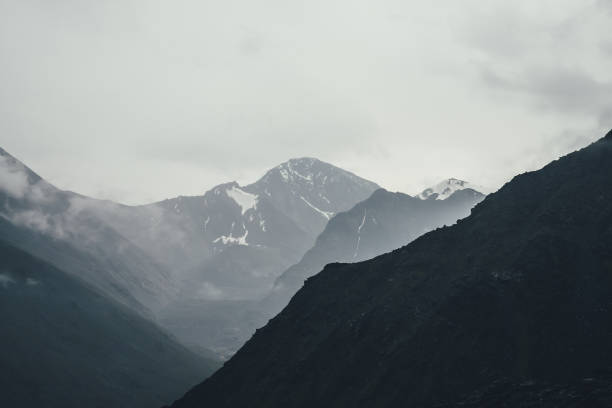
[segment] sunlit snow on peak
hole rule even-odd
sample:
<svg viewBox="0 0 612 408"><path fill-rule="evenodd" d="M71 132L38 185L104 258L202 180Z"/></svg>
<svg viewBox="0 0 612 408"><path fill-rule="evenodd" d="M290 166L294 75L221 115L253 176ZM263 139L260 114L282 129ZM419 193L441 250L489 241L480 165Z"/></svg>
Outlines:
<svg viewBox="0 0 612 408"><path fill-rule="evenodd" d="M422 193L418 195L419 198L424 200L434 198L437 200L445 200L458 191L466 189L471 189L486 195L490 191L487 188L469 183L469 182L453 178L450 178L439 183L432 187L425 189Z"/></svg>

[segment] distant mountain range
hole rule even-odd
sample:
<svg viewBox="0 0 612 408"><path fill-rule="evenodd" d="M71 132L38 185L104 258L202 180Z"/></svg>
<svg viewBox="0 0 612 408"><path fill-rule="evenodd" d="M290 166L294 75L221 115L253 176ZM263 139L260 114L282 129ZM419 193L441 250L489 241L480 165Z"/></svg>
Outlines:
<svg viewBox="0 0 612 408"><path fill-rule="evenodd" d="M355 262L398 248L425 232L464 217L484 195L466 186L449 193L416 197L384 191L376 184L314 158L292 159L268 171L260 180L244 187L235 182L218 185L200 196L179 197L143 206L126 206L57 189L5 151L0 149L0 243L6 255L2 264L0 283L7 312L22 304L25 309L10 316L6 342L20 341L23 351L12 353L8 343L0 359L18 371L6 381L15 391L10 398L23 405L61 405L76 401L85 406L97 398L111 406L140 406L169 402L197 380L206 377L219 365L217 358L230 356L264 323L282 309L306 278L320 271L326 263L340 260ZM34 358L27 350L38 350L39 371L27 364L17 370L20 362ZM80 361L78 378L57 375ZM87 378L92 383L91 393L80 392L79 384ZM138 388L130 398L127 393L130 382ZM89 346L101 352L85 353ZM71 394L65 391L71 387L79 388ZM107 344L116 344L112 350L106 350ZM156 356L153 345L163 354ZM129 343L114 342L115 337ZM57 362L59 353L65 360Z"/></svg>
<svg viewBox="0 0 612 408"><path fill-rule="evenodd" d="M368 197L378 186L339 168L312 158L293 159L270 170L256 183L243 187L234 182L220 185L198 197L180 197L144 206L126 206L57 189L5 151L1 149L0 237L92 285L113 299L162 324L196 351L208 346L218 349L223 354L236 350L255 327L245 328L243 334L234 339L226 337L227 330L232 331L232 315L242 312L242 304L264 296L282 271L300 259L333 215ZM203 321L202 330L194 330Z"/></svg>
<svg viewBox="0 0 612 408"><path fill-rule="evenodd" d="M521 174L475 207L470 216L449 227L439 228L390 253L363 262L327 265L321 273L309 278L287 307L258 332L218 371L171 406L177 408L209 406L228 407L262 406L269 407L390 407L407 406L430 407L603 407L612 405L612 319L612 137L612 133L584 149L557 160L539 171ZM347 228L354 232L354 220ZM363 217L365 210L354 215Z"/></svg>
<svg viewBox="0 0 612 408"><path fill-rule="evenodd" d="M262 321L260 315L251 311L250 305L268 294L276 278L310 248L331 217L350 208L380 187L334 166L312 158L291 159L270 170L257 182L243 187L234 182L220 185L197 197L180 197L137 209L139 211L161 211L155 224L135 228L124 220L116 222L109 218L110 223L117 226L123 224L134 241L150 252L171 260L165 264L178 274L179 294L158 315L159 322L191 347L207 347L222 356L231 355L249 338ZM142 241L138 237L164 236L167 230L175 230L178 245L165 244L166 240Z"/></svg>

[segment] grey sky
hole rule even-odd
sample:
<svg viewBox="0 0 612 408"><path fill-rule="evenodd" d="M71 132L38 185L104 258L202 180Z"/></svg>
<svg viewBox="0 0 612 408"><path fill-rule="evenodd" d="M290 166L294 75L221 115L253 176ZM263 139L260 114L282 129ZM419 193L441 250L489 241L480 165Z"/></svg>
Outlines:
<svg viewBox="0 0 612 408"><path fill-rule="evenodd" d="M516 173L536 168L603 135L612 125L612 7L607 0L504 1L496 0L436 1L368 0L157 1L149 0L94 1L90 0L0 0L0 145L61 188L128 203L141 203L177 195L199 194L218 183L234 180L248 184L267 169L291 157L314 156L348 169L387 188L413 193L448 176L463 178L483 185L498 186Z"/></svg>

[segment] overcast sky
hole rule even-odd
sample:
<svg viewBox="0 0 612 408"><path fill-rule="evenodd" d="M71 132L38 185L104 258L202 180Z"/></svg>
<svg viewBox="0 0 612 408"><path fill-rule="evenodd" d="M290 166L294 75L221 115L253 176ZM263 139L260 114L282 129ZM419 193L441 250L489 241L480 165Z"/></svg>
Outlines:
<svg viewBox="0 0 612 408"><path fill-rule="evenodd" d="M343 167L391 189L412 193L450 176L495 188L517 173L534 169L601 136L612 126L612 0L443 0L429 1L391 0L171 0L0 0L0 145L58 187L126 203L143 203L172 196L200 194L218 183L235 180L244 185L257 179L264 171L292 157L313 156Z"/></svg>

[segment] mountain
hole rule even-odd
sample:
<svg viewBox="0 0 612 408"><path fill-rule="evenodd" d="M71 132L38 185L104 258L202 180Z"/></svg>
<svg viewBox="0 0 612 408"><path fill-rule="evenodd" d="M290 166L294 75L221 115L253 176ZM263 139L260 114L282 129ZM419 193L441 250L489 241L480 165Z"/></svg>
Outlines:
<svg viewBox="0 0 612 408"><path fill-rule="evenodd" d="M2 405L14 407L140 407L159 406L174 399L204 376L210 375L217 367L217 363L195 355L141 316L101 294L75 277L0 240L0 316L2 323L0 342L0 384Z"/></svg>
<svg viewBox="0 0 612 408"><path fill-rule="evenodd" d="M483 194L470 188L457 190L446 199L423 199L400 193L393 193L380 188L367 199L356 205L351 209L334 217L319 236L313 248L309 250L299 262L288 269L276 280L272 292L263 303L263 307L269 311L268 316L273 316L283 308L307 278L319 272L326 264L336 262L357 262L372 258L405 245L428 231L447 225L451 225L470 214L470 209L484 198Z"/></svg>
<svg viewBox="0 0 612 408"><path fill-rule="evenodd" d="M160 323L187 344L208 347L225 357L236 351L251 335L263 319L250 307L269 292L276 278L291 265L297 262L310 247L333 215L349 209L369 196L378 186L351 173L313 158L291 159L270 170L255 183L245 186L233 182L216 186L202 196L177 198L154 204L148 208L161 208L162 220L158 225L165 225L164 230L180 227L183 245L152 250L157 254L173 260L171 267L180 267L180 293L158 315ZM150 236L130 226L130 231L122 232L145 248L150 247L136 236ZM128 222L113 223L118 228Z"/></svg>
<svg viewBox="0 0 612 408"><path fill-rule="evenodd" d="M328 220L336 213L347 210L370 195L378 186L351 173L313 158L291 159L270 170L259 180L244 187L234 182L219 185L200 196L173 198L146 206L134 207L123 217L118 218L114 209L106 220L125 235L142 247L148 248L153 245L149 240L159 241L162 235L171 235L164 241L165 247L155 246L158 260L169 259L173 262L184 258L184 254L199 255L194 258L202 262L230 247L243 246L273 248L281 250L298 259L324 228ZM140 219L135 227L128 219ZM147 216L135 216L136 212L144 212Z"/></svg>
<svg viewBox="0 0 612 408"><path fill-rule="evenodd" d="M312 245L332 215L348 209L371 194L378 186L351 173L312 158L292 159L270 170L257 182L243 187L234 182L219 185L200 196L175 198L143 206L126 206L104 200L98 200L56 188L5 151L0 149L0 237L20 248L85 281L115 300L159 323L194 350L213 348L221 355L231 354L249 337L260 320L243 307L267 294L276 278L291 265L297 262Z"/></svg>
<svg viewBox="0 0 612 408"><path fill-rule="evenodd" d="M470 189L485 194L490 193L489 189L482 186L475 185L471 183L453 178L449 178L431 187L426 189L418 195L418 198L425 200L429 199L444 200L452 196L455 192Z"/></svg>
<svg viewBox="0 0 612 408"><path fill-rule="evenodd" d="M261 196L267 196L272 204L299 225L312 237L319 235L333 215L349 209L359 202L365 199L374 191L380 187L376 184L361 178L351 173L313 158L303 158L290 160L269 171L258 181L246 189Z"/></svg>
<svg viewBox="0 0 612 408"><path fill-rule="evenodd" d="M100 206L96 209L98 216L122 235L153 256L156 261L180 272L180 279L187 282L188 289L193 289L193 280L201 279L206 285L225 286L216 279L221 276L223 281L248 281L251 288L267 289L285 268L298 261L305 251L311 247L316 237L334 214L347 210L370 195L378 186L351 173L313 158L291 159L270 170L258 181L244 187L235 182L218 185L200 196L174 198L144 206ZM226 252L264 254L271 261L267 267L251 274L244 274L242 268L223 267L217 257ZM242 297L235 293L227 296L253 298L252 293ZM237 288L229 287L230 292Z"/></svg>
<svg viewBox="0 0 612 408"><path fill-rule="evenodd" d="M13 245L37 256L96 287L117 301L127 305L143 314L150 314L170 299L178 290L167 269L151 259L146 251L135 245L107 223L99 215L99 209L116 205L112 203L91 199L71 192L58 190L5 151L0 148L0 237Z"/></svg>
<svg viewBox="0 0 612 408"><path fill-rule="evenodd" d="M222 369L174 403L175 408L202 406L241 407L257 404L268 407L340 407L453 406L476 401L472 406L494 406L492 401L513 402L511 406L568 407L609 406L612 383L612 319L612 149L612 131L604 139L556 161L537 171L519 175L475 207L469 217L452 226L431 231L403 248L358 264L331 264L308 281L279 315L258 331Z"/></svg>

